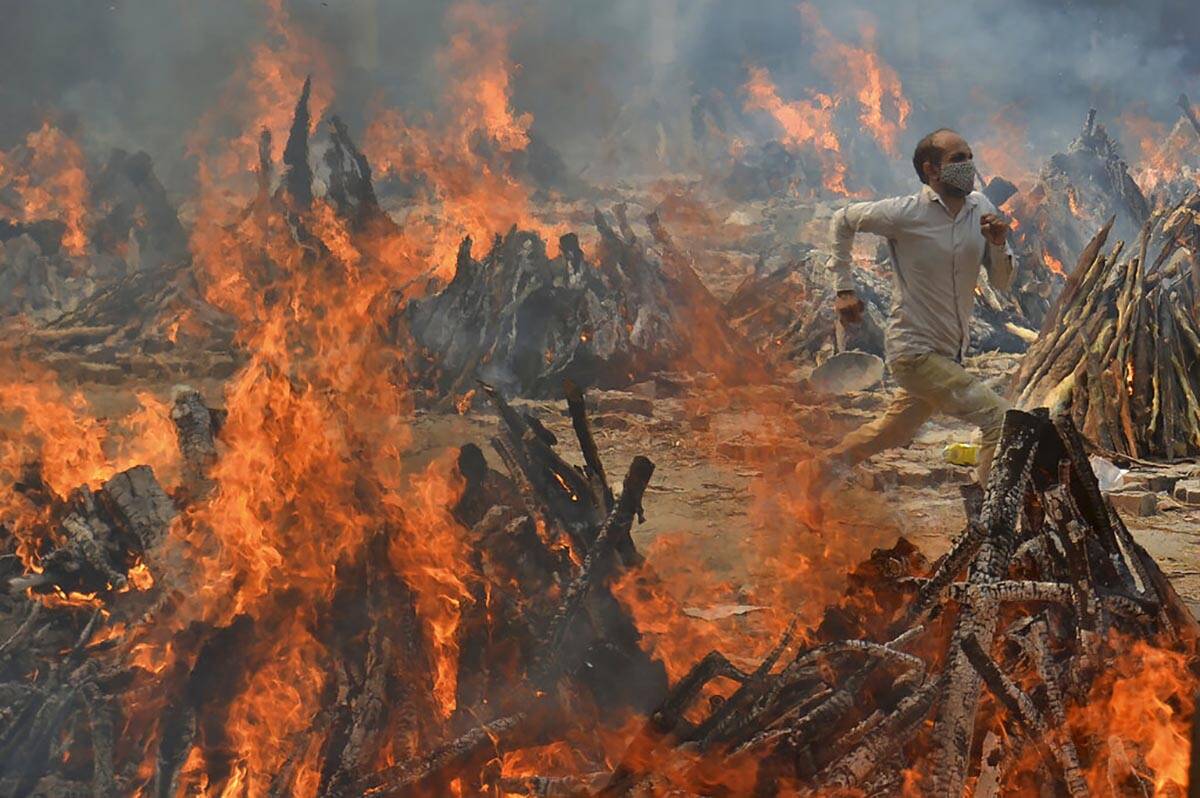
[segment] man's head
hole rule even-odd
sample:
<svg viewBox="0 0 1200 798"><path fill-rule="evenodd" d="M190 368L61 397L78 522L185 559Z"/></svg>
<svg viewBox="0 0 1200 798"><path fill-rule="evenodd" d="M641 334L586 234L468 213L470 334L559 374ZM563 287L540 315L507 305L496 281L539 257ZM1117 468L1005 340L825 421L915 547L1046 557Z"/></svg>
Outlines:
<svg viewBox="0 0 1200 798"><path fill-rule="evenodd" d="M973 154L967 142L956 132L948 128L941 128L930 133L921 139L914 152L913 164L921 182L929 185L940 194L947 194L951 196L964 196L972 190L974 183Z"/></svg>

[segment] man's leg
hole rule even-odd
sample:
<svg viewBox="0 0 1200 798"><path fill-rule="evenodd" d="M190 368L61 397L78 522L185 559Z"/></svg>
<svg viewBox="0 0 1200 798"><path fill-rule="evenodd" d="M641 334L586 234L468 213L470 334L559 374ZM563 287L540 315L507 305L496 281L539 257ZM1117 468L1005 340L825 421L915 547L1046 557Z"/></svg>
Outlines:
<svg viewBox="0 0 1200 798"><path fill-rule="evenodd" d="M933 408L928 402L905 390L901 390L896 395L883 416L868 423L847 435L829 454L834 463L850 468L884 450L905 445L911 441L920 427L932 414Z"/></svg>
<svg viewBox="0 0 1200 798"><path fill-rule="evenodd" d="M893 373L898 383L908 392L921 398L932 408L973 424L981 431L981 449L976 471L980 484L986 487L991 465L1000 436L1004 415L1010 404L952 359L937 354L928 354L912 358L906 358L893 364Z"/></svg>

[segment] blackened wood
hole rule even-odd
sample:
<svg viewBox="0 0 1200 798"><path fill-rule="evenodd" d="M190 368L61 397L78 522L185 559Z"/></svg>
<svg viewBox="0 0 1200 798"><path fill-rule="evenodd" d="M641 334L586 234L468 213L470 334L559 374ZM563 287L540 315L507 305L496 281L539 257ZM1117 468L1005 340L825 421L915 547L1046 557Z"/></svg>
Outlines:
<svg viewBox="0 0 1200 798"><path fill-rule="evenodd" d="M564 380L564 391L572 424L587 468L588 477L599 505L607 511L612 508L613 494L608 484L604 467L589 424L584 393L573 380Z"/></svg>
<svg viewBox="0 0 1200 798"><path fill-rule="evenodd" d="M495 750L507 736L519 733L530 721L530 716L524 712L491 721L473 729L418 760L397 765L360 779L355 785L353 795L369 795L373 798L412 798L429 796L428 786L449 774L453 776L464 766L490 749Z"/></svg>
<svg viewBox="0 0 1200 798"><path fill-rule="evenodd" d="M311 206L313 198L312 188L313 176L309 160L309 136L310 120L309 101L311 90L311 77L307 77L304 83L294 111L292 123L283 154L285 169L283 176L283 187L293 207L297 210L307 209Z"/></svg>
<svg viewBox="0 0 1200 798"><path fill-rule="evenodd" d="M1043 417L1011 410L1005 416L999 450L991 472L987 496L981 516L985 537L970 568L969 580L975 584L996 583L1005 577L1016 542L1015 528L1024 500L1039 443L1049 425ZM949 674L948 693L940 709L934 733L934 792L939 795L961 795L967 770L966 756L971 743L980 689L980 678L962 652L962 641L968 637L991 641L998 620L996 605L988 603L983 606L971 606L961 613L955 627L946 668Z"/></svg>
<svg viewBox="0 0 1200 798"><path fill-rule="evenodd" d="M1074 798L1087 798L1089 792L1073 745L1065 746L1052 740L1050 729L1043 715L1026 693L1002 672L996 663L972 634L962 640L962 648L969 662L987 685L994 696L1012 715L1020 720L1030 739L1042 751L1044 757L1053 758L1062 768L1067 793Z"/></svg>
<svg viewBox="0 0 1200 798"><path fill-rule="evenodd" d="M196 499L205 492L208 484L208 472L217 459L216 438L219 425L219 417L204 402L200 392L186 386L181 386L175 389L171 413L171 418L175 426L178 445L183 459L184 480L189 486L189 491Z"/></svg>
<svg viewBox="0 0 1200 798"><path fill-rule="evenodd" d="M563 593L563 598L546 635L540 653L540 662L536 669L536 680L542 689L549 689L567 664L563 660L567 653L563 647L570 628L593 587L603 582L611 575L612 555L618 553L623 563L635 566L639 559L629 534L635 515L640 514L643 494L654 471L654 464L645 457L637 456L634 460L625 478L621 495L600 532L590 548L579 573Z"/></svg>
<svg viewBox="0 0 1200 798"><path fill-rule="evenodd" d="M924 721L933 709L945 688L948 680L948 674L944 672L940 677L923 685L901 701L887 717L866 735L862 741L849 752L831 765L820 775L818 781L823 786L843 789L857 786L906 743L913 729Z"/></svg>
<svg viewBox="0 0 1200 798"><path fill-rule="evenodd" d="M133 539L130 549L140 555L153 551L166 536L171 523L177 514L175 506L158 482L149 466L140 465L117 474L103 484L100 499L109 513Z"/></svg>

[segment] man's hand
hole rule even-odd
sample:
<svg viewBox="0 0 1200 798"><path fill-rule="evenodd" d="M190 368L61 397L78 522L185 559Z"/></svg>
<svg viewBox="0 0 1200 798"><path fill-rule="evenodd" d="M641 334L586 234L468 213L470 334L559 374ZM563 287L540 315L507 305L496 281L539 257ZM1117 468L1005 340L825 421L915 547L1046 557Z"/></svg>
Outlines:
<svg viewBox="0 0 1200 798"><path fill-rule="evenodd" d="M1004 246L1010 229L1010 221L995 214L988 213L983 215L980 221L981 227L981 231L987 240L992 244L996 246Z"/></svg>
<svg viewBox="0 0 1200 798"><path fill-rule="evenodd" d="M853 289L852 290L838 291L834 306L835 310L843 324L856 324L861 322L864 308L864 304Z"/></svg>

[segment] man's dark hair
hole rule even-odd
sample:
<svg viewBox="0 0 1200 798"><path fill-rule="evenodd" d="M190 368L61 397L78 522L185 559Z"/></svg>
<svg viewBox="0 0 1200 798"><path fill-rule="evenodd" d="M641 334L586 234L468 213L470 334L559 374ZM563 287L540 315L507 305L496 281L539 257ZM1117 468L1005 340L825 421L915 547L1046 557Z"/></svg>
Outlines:
<svg viewBox="0 0 1200 798"><path fill-rule="evenodd" d="M928 180L923 170L923 164L927 161L939 164L944 154L943 150L935 144L934 140L938 134L945 132L954 133L957 132L949 128L941 127L927 134L917 144L913 156L913 166L921 182L928 184Z"/></svg>

